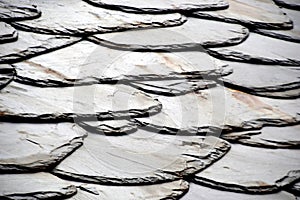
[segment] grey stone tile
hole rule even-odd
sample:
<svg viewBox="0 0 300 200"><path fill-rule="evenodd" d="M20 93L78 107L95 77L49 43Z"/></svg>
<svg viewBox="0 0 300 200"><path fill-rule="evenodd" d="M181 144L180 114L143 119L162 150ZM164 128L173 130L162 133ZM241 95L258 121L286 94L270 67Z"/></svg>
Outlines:
<svg viewBox="0 0 300 200"><path fill-rule="evenodd" d="M4 22L0 22L0 44L3 43L5 43L17 40L18 36L18 34L16 30L10 25Z"/></svg>
<svg viewBox="0 0 300 200"><path fill-rule="evenodd" d="M0 89L2 89L6 87L14 78L16 74L15 71L15 70L11 65L5 64L0 64Z"/></svg>
<svg viewBox="0 0 300 200"><path fill-rule="evenodd" d="M277 4L284 7L297 10L300 10L300 2L297 0L275 0L273 1L277 3L275 4Z"/></svg>

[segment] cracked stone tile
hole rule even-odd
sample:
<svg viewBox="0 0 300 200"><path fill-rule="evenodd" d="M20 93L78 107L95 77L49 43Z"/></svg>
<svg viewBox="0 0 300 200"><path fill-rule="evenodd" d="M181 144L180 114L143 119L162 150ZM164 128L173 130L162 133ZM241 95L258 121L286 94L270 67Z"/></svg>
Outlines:
<svg viewBox="0 0 300 200"><path fill-rule="evenodd" d="M14 68L10 65L4 64L0 64L0 90L4 88L14 79L15 75L15 73L16 73Z"/></svg>
<svg viewBox="0 0 300 200"><path fill-rule="evenodd" d="M225 61L221 61L228 66L233 69L233 73L223 77L221 79L227 87L239 89L239 90L256 95L274 98L296 98L300 96L300 72L297 68L275 65L266 65L245 63Z"/></svg>
<svg viewBox="0 0 300 200"><path fill-rule="evenodd" d="M82 121L77 123L78 126L91 133L103 134L108 135L122 135L131 133L137 131L138 125L138 124L132 121L126 120L108 120L104 121L90 121L86 122Z"/></svg>
<svg viewBox="0 0 300 200"><path fill-rule="evenodd" d="M242 0L228 0L229 8L225 10L213 11L198 11L191 14L195 17L205 18L224 21L226 22L237 23L245 25L249 27L263 28L270 29L283 29L292 28L292 22L279 8L272 0L250 0L246 1Z"/></svg>
<svg viewBox="0 0 300 200"><path fill-rule="evenodd" d="M39 171L49 169L62 160L78 147L82 145L86 133L75 125L70 123L46 124L12 123L0 122L0 133L1 139L0 143L1 147L0 154L0 172L18 172Z"/></svg>
<svg viewBox="0 0 300 200"><path fill-rule="evenodd" d="M140 81L169 79L196 78L202 77L213 78L223 76L232 72L230 68L215 60L204 52L167 52L163 53L147 52L139 52L123 51L116 49L112 49L105 47L86 41L82 41L71 46L18 63L14 64L17 74L16 81L27 84L45 87L46 86L65 86L84 85L96 83L102 83L106 82L113 83L120 81L129 82L136 80Z"/></svg>
<svg viewBox="0 0 300 200"><path fill-rule="evenodd" d="M155 29L133 30L124 32L120 32L101 34L90 36L90 40L95 40L104 45L116 48L139 49L146 49L155 50L159 49L168 50L175 50L199 47L201 45L207 47L212 47L239 44L245 39L246 39L249 33L248 29L240 25L202 19L190 17L183 25L174 27L160 28Z"/></svg>
<svg viewBox="0 0 300 200"><path fill-rule="evenodd" d="M239 91L218 86L209 89L174 97L160 96L155 96L152 98L157 98L162 104L162 109L160 113L149 117L136 119L141 125L162 133L175 134L181 133L186 134L197 134L218 133L222 132L225 133L237 131L258 129L266 125L273 126L278 126L295 124L300 121L299 108L300 103L299 99L293 100L282 100L259 97Z"/></svg>
<svg viewBox="0 0 300 200"><path fill-rule="evenodd" d="M229 152L221 159L208 168L195 175L194 180L198 184L225 190L246 193L260 193L277 192L291 183L300 179L300 172L299 168L300 164L299 155L299 150L275 149L256 148L237 144L232 144Z"/></svg>
<svg viewBox="0 0 300 200"><path fill-rule="evenodd" d="M5 43L17 40L18 36L18 34L16 30L10 25L4 22L0 22L0 44L3 43Z"/></svg>
<svg viewBox="0 0 300 200"><path fill-rule="evenodd" d="M213 48L207 49L210 54L222 59L229 60L251 63L260 64L285 65L291 66L295 66L300 65L300 56L298 52L300 48L300 44L292 42L286 41L264 36L259 34L254 33L250 33L249 37L242 43L238 45L229 47Z"/></svg>
<svg viewBox="0 0 300 200"><path fill-rule="evenodd" d="M300 2L297 0L274 0L275 3L283 7L285 7L291 9L300 10Z"/></svg>
<svg viewBox="0 0 300 200"><path fill-rule="evenodd" d="M11 21L24 20L33 19L37 18L41 16L41 12L37 6L32 4L30 0L21 0L23 1L15 0L1 0L0 3L0 20L3 21Z"/></svg>
<svg viewBox="0 0 300 200"><path fill-rule="evenodd" d="M27 32L22 31L18 31L18 40L10 43L0 44L0 63L12 63L24 60L37 55L55 50L72 44L80 40L81 38L66 36L57 36L59 35L54 36Z"/></svg>
<svg viewBox="0 0 300 200"><path fill-rule="evenodd" d="M152 81L146 81L130 82L131 86L143 91L149 93L167 96L177 96L186 94L191 92L205 89L216 86L216 82L212 80L208 80L194 79L190 80L184 79L180 79L182 80L174 80Z"/></svg>
<svg viewBox="0 0 300 200"><path fill-rule="evenodd" d="M280 127L263 127L262 129L255 131L239 132L226 134L222 136L222 138L234 143L239 143L251 146L259 147L272 148L297 148L297 150L300 146L299 134L300 130L300 125L294 125L296 126Z"/></svg>
<svg viewBox="0 0 300 200"><path fill-rule="evenodd" d="M146 200L169 199L177 199L187 192L189 188L189 183L183 180L179 180L170 182L152 185L126 186L110 186L91 184L85 184L76 182L72 182L72 184L77 185L78 191L76 195L69 199L76 200L100 200L98 199L105 200L126 200L130 199L141 200L148 199Z"/></svg>
<svg viewBox="0 0 300 200"><path fill-rule="evenodd" d="M11 199L26 200L49 199L53 198L60 199L66 198L71 196L75 194L77 190L75 186L48 173L40 172L41 173L19 174L0 174L0 199Z"/></svg>
<svg viewBox="0 0 300 200"><path fill-rule="evenodd" d="M37 5L43 12L42 16L38 19L12 23L17 27L21 29L38 33L73 35L87 35L95 33L101 33L118 31L135 28L170 26L179 25L185 22L186 18L178 13L161 15L133 14L110 10L92 6L83 1L71 0L63 0L65 1L54 0L50 1L46 0L35 1Z"/></svg>
<svg viewBox="0 0 300 200"><path fill-rule="evenodd" d="M228 200L234 200L238 199L249 200L258 200L256 199L263 200L284 200L282 199L289 200L295 200L295 196L287 192L283 191L271 194L249 194L232 192L214 189L209 187L206 187L192 183L190 183L190 185L189 192L180 200L189 200L193 199L210 200L212 199L217 200L224 200L225 197Z"/></svg>
<svg viewBox="0 0 300 200"><path fill-rule="evenodd" d="M268 36L284 40L295 42L300 42L300 12L298 11L287 9L282 9L293 22L293 29L289 30L274 30L260 29L256 29L255 32ZM300 2L299 4L299 9L300 7Z"/></svg>
<svg viewBox="0 0 300 200"><path fill-rule="evenodd" d="M149 0L143 2L131 0L132 1L116 0L111 1L107 0L84 0L92 5L110 9L114 9L119 10L126 12L141 13L157 13L180 12L187 12L197 10L213 10L224 9L228 7L228 4L226 0L204 0L200 1L194 0L167 0L163 1Z"/></svg>
<svg viewBox="0 0 300 200"><path fill-rule="evenodd" d="M101 184L128 185L137 184L150 184L176 180L181 177L193 174L207 167L224 155L230 148L230 144L216 137L182 136L164 135L139 129L138 131L132 134L116 137L102 137L96 134L89 134L85 140L84 145L58 165L53 171L54 174L70 179L79 181L86 181Z"/></svg>
<svg viewBox="0 0 300 200"><path fill-rule="evenodd" d="M160 102L147 95L146 94L131 87L123 85L97 85L62 88L42 88L25 85L13 82L8 86L0 91L1 95L0 100L0 120L5 121L14 121L25 122L32 121L36 122L40 121L55 122L70 122L84 120L91 121L107 119L122 118L137 116L143 116L159 112L161 108Z"/></svg>

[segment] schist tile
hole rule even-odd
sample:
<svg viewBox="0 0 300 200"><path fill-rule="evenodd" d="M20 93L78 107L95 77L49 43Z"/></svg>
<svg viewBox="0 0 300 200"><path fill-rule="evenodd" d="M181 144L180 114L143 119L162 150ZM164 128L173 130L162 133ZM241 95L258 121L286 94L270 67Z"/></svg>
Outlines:
<svg viewBox="0 0 300 200"><path fill-rule="evenodd" d="M298 52L300 48L300 44L292 42L286 41L265 36L255 33L250 33L249 37L242 43L238 45L234 46L217 48L211 48L207 50L210 54L222 59L229 60L237 61L256 64L264 64L281 65L296 66L300 64L300 56Z"/></svg>
<svg viewBox="0 0 300 200"><path fill-rule="evenodd" d="M225 10L213 11L198 11L193 13L193 16L197 17L223 21L242 24L251 27L272 29L285 29L292 28L292 22L279 8L272 0L250 0L246 1L242 0L228 0L229 8Z"/></svg>
<svg viewBox="0 0 300 200"><path fill-rule="evenodd" d="M125 12L144 13L157 13L180 12L186 12L196 10L207 10L224 9L228 7L228 4L226 0L204 0L200 1L194 0L164 0L166 1L147 0L142 2L134 0L127 1L123 0L111 0L113 1L105 0L84 0L87 2L95 6L103 7L104 8L120 10Z"/></svg>
<svg viewBox="0 0 300 200"><path fill-rule="evenodd" d="M0 64L0 90L4 88L14 79L16 74L15 70L11 65L5 64Z"/></svg>
<svg viewBox="0 0 300 200"><path fill-rule="evenodd" d="M89 35L95 33L99 33L112 32L135 28L156 27L180 25L186 21L186 18L177 13L171 14L158 15L136 14L125 13L120 11L115 11L92 6L83 1L71 0L66 0L62 1L56 0L41 0L35 2L44 14L38 19L12 23L17 27L21 29L38 33L71 35Z"/></svg>
<svg viewBox="0 0 300 200"><path fill-rule="evenodd" d="M224 46L238 44L245 40L249 34L248 29L240 25L202 19L190 17L184 24L180 26L161 28L132 30L124 32L118 32L94 35L88 38L91 40L113 48L135 49L154 50L160 49L165 50L182 50L192 48L197 48L201 49L201 46L210 47Z"/></svg>
<svg viewBox="0 0 300 200"><path fill-rule="evenodd" d="M300 10L300 2L297 0L274 0L275 3L281 6L291 9Z"/></svg>
<svg viewBox="0 0 300 200"><path fill-rule="evenodd" d="M160 102L140 91L131 87L123 85L95 85L74 87L62 88L42 88L24 85L13 82L0 91L1 96L0 99L0 121L24 121L39 122L43 121L52 122L68 122L76 120L84 120L93 121L97 119L101 120L106 119L124 118L136 116L143 116L159 112L161 108ZM22 102L18 100L22 98Z"/></svg>
<svg viewBox="0 0 300 200"><path fill-rule="evenodd" d="M96 134L89 134L85 140L84 145L58 165L52 172L56 175L70 179L102 184L128 185L145 184L150 184L175 180L185 176L193 174L207 167L220 158L229 150L230 146L227 142L216 137L182 136L175 137L175 136L159 134L139 129L137 132L127 135L116 137L102 137Z"/></svg>
<svg viewBox="0 0 300 200"><path fill-rule="evenodd" d="M300 164L299 157L299 150L273 149L257 148L236 144L232 144L230 151L220 160L208 168L195 175L194 181L201 185L205 184L207 186L229 191L247 193L260 193L277 192L287 185L300 179L300 172L299 168Z"/></svg>
<svg viewBox="0 0 300 200"><path fill-rule="evenodd" d="M1 147L0 152L0 172L20 172L41 171L46 170L54 166L66 157L83 143L83 139L86 135L85 131L71 123L47 124L14 123L0 122L0 133L1 139L0 143Z"/></svg>
<svg viewBox="0 0 300 200"><path fill-rule="evenodd" d="M4 22L0 22L0 44L3 43L11 42L17 40L18 36L18 34L16 30L10 25Z"/></svg>

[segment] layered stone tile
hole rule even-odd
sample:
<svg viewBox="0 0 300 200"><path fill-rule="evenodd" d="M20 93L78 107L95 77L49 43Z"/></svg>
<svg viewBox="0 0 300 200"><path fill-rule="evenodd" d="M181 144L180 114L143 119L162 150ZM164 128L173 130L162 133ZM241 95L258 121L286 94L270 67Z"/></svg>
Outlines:
<svg viewBox="0 0 300 200"><path fill-rule="evenodd" d="M216 189L199 185L192 183L190 185L189 192L181 199L184 200L201 199L205 200L209 200L213 199L218 200L222 200L225 198L229 200L241 199L250 200L257 200L255 199L264 200L283 200L281 199L289 200L293 200L297 197L287 192L283 192L285 191L269 194L249 194L232 192L221 190Z"/></svg>
<svg viewBox="0 0 300 200"><path fill-rule="evenodd" d="M293 22L293 29L289 30L276 30L260 29L256 29L255 32L268 36L284 40L295 42L300 42L300 12L295 10L286 9L282 9ZM300 8L300 3L299 6Z"/></svg>
<svg viewBox="0 0 300 200"><path fill-rule="evenodd" d="M53 171L54 174L67 178L75 180L85 181L102 184L130 185L135 184L150 184L175 180L182 177L193 174L207 167L224 155L229 150L230 146L227 142L215 137L210 137L206 138L195 136L187 136L189 137L179 136L163 135L139 129L138 131L132 134L116 137L101 137L95 134L89 134L85 140L84 145L58 165Z"/></svg>
<svg viewBox="0 0 300 200"><path fill-rule="evenodd" d="M269 97L274 98L296 98L300 96L300 70L296 67L290 67L275 65L270 65L254 64L237 62L221 61L228 66L233 69L233 73L232 73L227 76L222 77L221 80L224 81L224 85L228 87L233 88L249 93L256 95Z"/></svg>
<svg viewBox="0 0 300 200"><path fill-rule="evenodd" d="M48 86L65 86L84 85L96 83L109 83L139 81L170 79L201 78L213 79L231 73L231 69L223 64L214 60L204 52L141 52L123 51L119 49L112 49L86 41L82 41L71 46L18 63L14 64L18 75L16 81L27 84L45 87Z"/></svg>
<svg viewBox="0 0 300 200"><path fill-rule="evenodd" d="M152 185L127 186L109 186L93 184L86 184L75 182L71 182L78 187L78 191L76 195L69 199L76 200L95 200L99 199L106 200L126 200L130 199L141 200L147 199L151 200L162 199L177 199L181 197L185 193L186 193L189 188L189 183L185 181L181 180L170 182Z"/></svg>
<svg viewBox="0 0 300 200"><path fill-rule="evenodd" d="M133 30L124 32L120 32L92 35L89 40L95 41L114 48L122 48L135 50L136 49L155 50L159 49L168 50L174 50L196 48L201 46L210 47L222 46L238 44L247 38L248 34L248 29L240 25L202 19L190 17L183 25L179 26L163 28L138 30Z"/></svg>
<svg viewBox="0 0 300 200"><path fill-rule="evenodd" d="M150 15L136 14L132 14L100 8L90 5L83 1L72 0L58 1L52 1L43 0L35 2L39 8L43 11L43 15L38 19L19 22L14 23L15 26L21 29L38 33L73 35L89 35L95 33L101 33L118 31L135 28L155 27L181 25L186 19L182 15L178 14Z"/></svg>
<svg viewBox="0 0 300 200"><path fill-rule="evenodd" d="M15 69L10 65L4 64L0 64L0 89L2 89L6 87L14 78L16 74Z"/></svg>
<svg viewBox="0 0 300 200"><path fill-rule="evenodd" d="M256 33L251 33L247 39L242 43L238 45L229 47L214 48L210 48L208 51L210 54L222 59L229 60L251 63L258 64L286 65L295 66L300 65L300 57L298 51L300 48L300 44L292 42L286 41L264 36Z"/></svg>
<svg viewBox="0 0 300 200"><path fill-rule="evenodd" d="M198 92L190 93L180 96L171 97L161 96L155 96L162 104L162 108L161 112L148 118L143 118L135 119L143 126L163 133L176 134L180 133L185 134L190 134L225 133L235 131L258 129L266 125L275 126L280 126L292 124L299 122L299 99L293 100L280 100L254 96L249 94L218 86L220 87L214 87L207 90L199 90Z"/></svg>
<svg viewBox="0 0 300 200"><path fill-rule="evenodd" d="M109 0L87 0L85 1L95 6L103 7L104 8L120 10L125 12L144 13L157 13L180 12L186 12L196 10L207 10L224 9L228 7L227 1L223 0L204 0L200 1L194 0L187 0L181 1L177 0L155 1L157 0L147 1L141 2L133 0L129 1L119 0L107 1Z"/></svg>
<svg viewBox="0 0 300 200"><path fill-rule="evenodd" d="M18 36L18 34L16 30L10 25L4 22L0 22L0 44L3 43L5 43L17 40Z"/></svg>
<svg viewBox="0 0 300 200"><path fill-rule="evenodd" d="M54 198L59 199L63 199L71 196L75 194L77 190L75 186L52 175L48 173L40 172L41 173L18 174L0 174L0 198L5 199L48 199Z"/></svg>
<svg viewBox="0 0 300 200"><path fill-rule="evenodd" d="M300 10L300 2L297 0L274 0L275 3L281 6L292 9L299 10Z"/></svg>
<svg viewBox="0 0 300 200"><path fill-rule="evenodd" d="M67 36L63 36L55 35L55 36L40 34L32 33L30 32L18 31L18 40L8 43L0 44L0 63L13 63L27 59L31 57L59 49L60 48L70 45L80 40L81 38Z"/></svg>
<svg viewBox="0 0 300 200"><path fill-rule="evenodd" d="M274 150L261 148L250 147L242 145L234 144L228 154L210 167L195 175L194 181L201 185L205 184L207 186L230 191L246 193L262 193L277 192L285 186L291 184L291 183L300 179L300 172L299 168L300 164L299 159L299 150L292 150L278 149Z"/></svg>
<svg viewBox="0 0 300 200"><path fill-rule="evenodd" d="M247 1L239 0L228 0L229 8L224 10L214 11L198 11L193 13L193 16L202 18L206 18L215 20L219 20L227 22L236 23L242 24L251 27L273 29L283 29L292 28L292 22L279 8L272 0L251 0Z"/></svg>
<svg viewBox="0 0 300 200"><path fill-rule="evenodd" d="M14 0L1 0L0 3L0 20L3 21L13 21L24 20L33 19L37 18L41 16L41 12L38 7L30 2L32 1L26 0L22 1Z"/></svg>
<svg viewBox="0 0 300 200"><path fill-rule="evenodd" d="M123 118L137 116L143 116L159 112L161 108L161 103L144 93L125 85L96 85L76 87L60 88L42 88L24 85L13 82L8 86L1 90L0 107L1 113L0 120L5 121L32 121L36 122L40 121L57 122L66 122L80 120L87 120ZM22 102L18 100L22 98Z"/></svg>
<svg viewBox="0 0 300 200"><path fill-rule="evenodd" d="M230 133L222 136L222 138L227 140L231 142L244 144L246 145L258 147L273 148L297 148L297 150L300 146L300 142L299 137L300 128L299 124L294 126L278 127L263 127L261 130L253 131L242 132Z"/></svg>

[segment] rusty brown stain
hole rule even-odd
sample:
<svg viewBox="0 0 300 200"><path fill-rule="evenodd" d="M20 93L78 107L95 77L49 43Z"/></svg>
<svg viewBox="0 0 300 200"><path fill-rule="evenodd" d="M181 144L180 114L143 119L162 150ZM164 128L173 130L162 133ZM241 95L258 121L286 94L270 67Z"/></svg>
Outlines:
<svg viewBox="0 0 300 200"><path fill-rule="evenodd" d="M25 61L24 62L30 65L38 68L45 72L45 73L50 74L58 78L68 80L69 78L65 76L65 75L52 69L47 68L40 64L36 63L32 61L27 60Z"/></svg>
<svg viewBox="0 0 300 200"><path fill-rule="evenodd" d="M167 56L163 53L158 53L158 55L160 55L164 60L167 66L169 66L173 69L175 69L179 67L182 71L184 71L181 65L176 62L174 62L171 58Z"/></svg>

